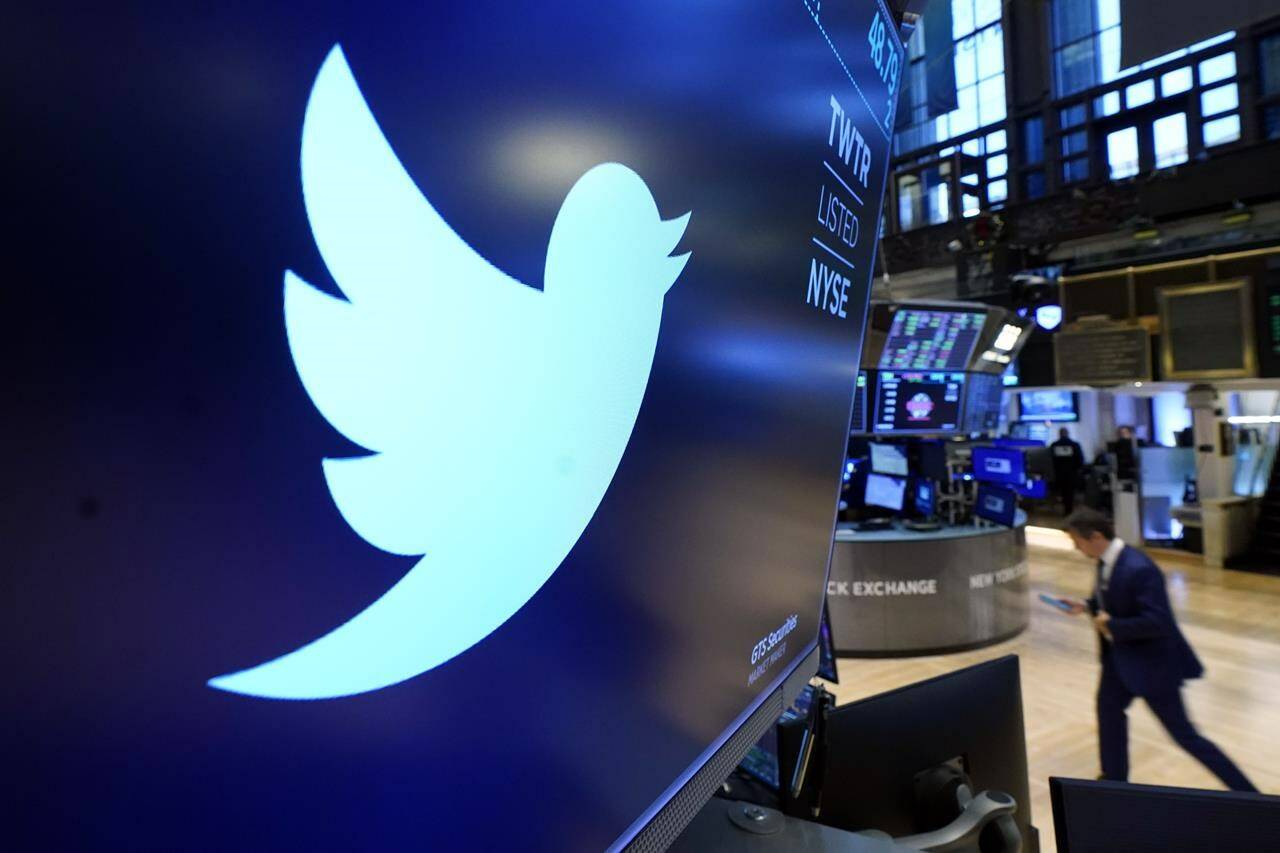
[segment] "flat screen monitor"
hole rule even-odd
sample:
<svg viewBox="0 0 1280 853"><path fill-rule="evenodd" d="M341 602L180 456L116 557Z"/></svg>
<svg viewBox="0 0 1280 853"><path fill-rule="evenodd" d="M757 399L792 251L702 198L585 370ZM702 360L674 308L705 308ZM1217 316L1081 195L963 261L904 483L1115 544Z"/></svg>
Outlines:
<svg viewBox="0 0 1280 853"><path fill-rule="evenodd" d="M885 443L873 442L869 446L870 451L871 469L874 473L906 477L909 472L909 463L905 446Z"/></svg>
<svg viewBox="0 0 1280 853"><path fill-rule="evenodd" d="M1015 526L1017 507L1017 492L1013 489L989 483L979 483L977 487L974 508L975 515L985 520L1007 527Z"/></svg>
<svg viewBox="0 0 1280 853"><path fill-rule="evenodd" d="M834 642L827 603L824 597L822 616L819 631L819 663L817 675L821 678L834 683L839 682L834 646Z"/></svg>
<svg viewBox="0 0 1280 853"><path fill-rule="evenodd" d="M935 487L932 481L920 479L916 481L914 492L914 505L916 513L926 518L934 516L936 511L935 494Z"/></svg>
<svg viewBox="0 0 1280 853"><path fill-rule="evenodd" d="M968 365L986 318L986 312L976 312L901 308L894 313L891 327L878 365L881 370L904 371L920 370L929 371L963 371Z"/></svg>
<svg viewBox="0 0 1280 853"><path fill-rule="evenodd" d="M866 505L880 507L896 511L902 511L907 480L903 478L874 474L868 474L864 499Z"/></svg>
<svg viewBox="0 0 1280 853"><path fill-rule="evenodd" d="M1275 850L1280 836L1280 797L1262 794L1050 777L1049 782L1058 853L1110 853L1114 851L1251 851Z"/></svg>
<svg viewBox="0 0 1280 853"><path fill-rule="evenodd" d="M968 374L966 385L963 432L968 433L990 433L999 429L1002 403L1003 388L1000 376L993 374L978 372Z"/></svg>
<svg viewBox="0 0 1280 853"><path fill-rule="evenodd" d="M866 415L868 387L868 371L859 371L856 381L855 394L853 403L850 430L851 434L865 434L867 430Z"/></svg>
<svg viewBox="0 0 1280 853"><path fill-rule="evenodd" d="M957 432L960 428L965 380L964 373L926 372L904 372L880 371L876 399L876 418L873 431L879 434L932 434Z"/></svg>
<svg viewBox="0 0 1280 853"><path fill-rule="evenodd" d="M1001 791L1017 801L1015 818L1026 852L1038 849L1032 820L1018 658L1007 656L835 708L827 719L828 760L823 762L821 822L852 831L875 829L900 837L940 828L927 819L934 813L917 802L917 776L941 765L958 763L978 790Z"/></svg>
<svg viewBox="0 0 1280 853"><path fill-rule="evenodd" d="M949 482L950 475L947 463L947 445L940 441L930 441L926 440L920 442L918 447L919 461L919 475L939 483Z"/></svg>
<svg viewBox="0 0 1280 853"><path fill-rule="evenodd" d="M1064 390L1051 389L1018 392L1019 412L1019 419L1025 421L1073 422L1079 420L1075 392Z"/></svg>
<svg viewBox="0 0 1280 853"><path fill-rule="evenodd" d="M1020 496L1031 499L1042 500L1048 498L1048 484L1046 480L1034 477L1029 479L1023 484L1015 487L1015 489Z"/></svg>
<svg viewBox="0 0 1280 853"><path fill-rule="evenodd" d="M973 447L972 452L972 463L973 475L976 480L1014 486L1024 483L1027 478L1025 463L1025 451L1019 448L999 447Z"/></svg>
<svg viewBox="0 0 1280 853"><path fill-rule="evenodd" d="M661 849L737 761L817 660L818 626L892 135L902 46L884 3L783 4L523 3L478 1L456 4L149 4L146 12L87 14L19 3L3 15L9 68L23 68L21 97L6 100L6 127L23 128L20 159L5 177L5 203L24 214L6 233L4 318L24 318L5 334L6 397L4 495L22 495L20 522L4 526L3 581L21 594L20 619L7 616L4 723L23 736L2 750L5 775L23 784L21 807L3 825L5 849L404 849L429 843L435 849L557 850ZM828 202L826 222L813 217L815 190Z"/></svg>

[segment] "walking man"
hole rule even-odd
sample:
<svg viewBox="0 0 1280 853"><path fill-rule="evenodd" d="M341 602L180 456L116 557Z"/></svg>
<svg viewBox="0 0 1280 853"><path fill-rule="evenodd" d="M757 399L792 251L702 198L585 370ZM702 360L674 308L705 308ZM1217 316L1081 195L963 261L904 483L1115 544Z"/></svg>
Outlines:
<svg viewBox="0 0 1280 853"><path fill-rule="evenodd" d="M1051 444L1052 457L1055 485L1063 504L1065 516L1069 516L1073 512L1075 495L1079 473L1084 464L1084 456L1081 446L1070 437L1069 430L1064 427L1059 429L1059 439Z"/></svg>
<svg viewBox="0 0 1280 853"><path fill-rule="evenodd" d="M1197 731L1188 716L1180 692L1183 680L1202 676L1204 669L1178 627L1169 603L1163 573L1142 551L1124 544L1115 534L1111 522L1098 511L1083 509L1072 514L1065 523L1076 549L1097 563L1094 593L1087 601L1073 603L1074 614L1089 613L1100 638L1101 675L1097 697L1097 709L1102 778L1126 782L1129 770L1126 709L1136 695L1142 697L1176 743L1209 769L1232 791L1257 791L1237 766L1215 745Z"/></svg>

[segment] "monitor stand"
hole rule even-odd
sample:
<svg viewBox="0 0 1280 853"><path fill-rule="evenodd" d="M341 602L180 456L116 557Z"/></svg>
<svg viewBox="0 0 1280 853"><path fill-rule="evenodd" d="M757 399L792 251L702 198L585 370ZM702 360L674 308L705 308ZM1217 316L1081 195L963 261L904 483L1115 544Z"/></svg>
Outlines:
<svg viewBox="0 0 1280 853"><path fill-rule="evenodd" d="M788 853L795 850L810 853L908 853L914 849L898 845L882 833L855 833L787 816L769 807L714 797L706 804L669 849L670 853Z"/></svg>

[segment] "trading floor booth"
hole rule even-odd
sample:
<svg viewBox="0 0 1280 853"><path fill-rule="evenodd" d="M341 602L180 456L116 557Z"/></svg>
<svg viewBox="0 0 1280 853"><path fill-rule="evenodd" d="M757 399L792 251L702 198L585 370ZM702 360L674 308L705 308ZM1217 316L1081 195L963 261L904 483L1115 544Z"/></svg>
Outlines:
<svg viewBox="0 0 1280 853"><path fill-rule="evenodd" d="M873 303L862 361L865 367L852 423L841 518L837 526L827 592L838 655L888 656L962 650L997 642L1021 632L1029 621L1025 552L1026 514L1017 507L1020 496L1044 495L1048 456L1041 442L990 438L1000 427L1002 374L1028 335L1028 323L998 307L960 302Z"/></svg>

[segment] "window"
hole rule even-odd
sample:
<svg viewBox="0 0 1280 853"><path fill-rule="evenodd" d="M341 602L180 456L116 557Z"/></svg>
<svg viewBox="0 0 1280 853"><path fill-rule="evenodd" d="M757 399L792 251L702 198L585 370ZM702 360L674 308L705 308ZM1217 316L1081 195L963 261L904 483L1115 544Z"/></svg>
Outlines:
<svg viewBox="0 0 1280 853"><path fill-rule="evenodd" d="M1258 46L1259 78L1259 86L1263 95L1280 94L1280 32L1260 39Z"/></svg>
<svg viewBox="0 0 1280 853"><path fill-rule="evenodd" d="M1006 174L1008 165L1007 156L1003 154L999 154L988 158L986 165L987 177L992 178L1000 177Z"/></svg>
<svg viewBox="0 0 1280 853"><path fill-rule="evenodd" d="M1188 158L1187 122L1185 113L1177 113L1156 120L1153 124L1155 159L1156 168L1166 168L1186 162Z"/></svg>
<svg viewBox="0 0 1280 853"><path fill-rule="evenodd" d="M1112 116L1120 111L1120 92L1114 91L1098 97L1094 101L1095 116L1102 117Z"/></svg>
<svg viewBox="0 0 1280 853"><path fill-rule="evenodd" d="M1084 123L1086 116L1085 105L1079 104L1061 110L1059 116L1060 127L1065 128L1069 128Z"/></svg>
<svg viewBox="0 0 1280 853"><path fill-rule="evenodd" d="M1089 161L1088 157L1081 157L1072 160L1064 161L1062 165L1064 183L1072 183L1087 180L1089 176Z"/></svg>
<svg viewBox="0 0 1280 853"><path fill-rule="evenodd" d="M1004 41L1001 19L1002 0L933 0L951 3L952 21L952 47L950 57L925 56L924 27L917 27L908 44L909 65L904 78L904 119L898 130L894 143L896 154L930 146L1003 121L1007 113L1005 90ZM927 68L930 62L953 62L956 85L956 109L932 118L928 116Z"/></svg>
<svg viewBox="0 0 1280 853"><path fill-rule="evenodd" d="M1232 115L1205 122L1203 126L1203 140L1206 147L1217 146L1235 141L1240 138L1240 120L1238 115Z"/></svg>
<svg viewBox="0 0 1280 853"><path fill-rule="evenodd" d="M1273 106L1266 108L1263 112L1263 132L1266 139L1271 140L1280 139L1280 106Z"/></svg>
<svg viewBox="0 0 1280 853"><path fill-rule="evenodd" d="M949 178L951 174L951 164L945 162L923 168L912 174L901 174L897 177L898 195L898 214L900 229L905 230L944 222L951 219Z"/></svg>
<svg viewBox="0 0 1280 853"><path fill-rule="evenodd" d="M1071 155L1085 153L1088 147L1088 136L1087 131L1082 130L1064 135L1062 138L1062 155L1066 157Z"/></svg>
<svg viewBox="0 0 1280 853"><path fill-rule="evenodd" d="M1192 69L1188 66L1184 66L1161 76L1161 95L1167 97L1189 91L1192 86Z"/></svg>
<svg viewBox="0 0 1280 853"><path fill-rule="evenodd" d="M1130 86L1126 90L1126 104L1128 108L1133 108L1150 103L1155 100L1155 84L1154 80L1149 79Z"/></svg>
<svg viewBox="0 0 1280 853"><path fill-rule="evenodd" d="M1226 85L1205 91L1201 95L1201 115L1210 116L1234 110L1238 107L1238 95L1236 83Z"/></svg>
<svg viewBox="0 0 1280 853"><path fill-rule="evenodd" d="M1223 80L1234 77L1236 73L1235 52L1230 52L1212 58L1199 63L1200 83L1206 85Z"/></svg>
<svg viewBox="0 0 1280 853"><path fill-rule="evenodd" d="M988 198L991 203L995 204L1003 202L1007 199L1007 181L1003 179L999 180L993 181L988 185Z"/></svg>
<svg viewBox="0 0 1280 853"><path fill-rule="evenodd" d="M1093 87L1118 80L1142 70L1154 68L1231 40L1236 33L1228 32L1126 69L1120 68L1121 0L1051 0L1050 28L1053 51L1054 97L1065 97ZM1205 62L1221 62L1210 67L1211 74L1223 74L1218 77L1203 82L1226 79L1235 75L1235 53L1228 53Z"/></svg>
<svg viewBox="0 0 1280 853"><path fill-rule="evenodd" d="M1022 123L1022 141L1025 164L1038 164L1044 161L1044 142L1043 119L1038 116L1026 119Z"/></svg>
<svg viewBox="0 0 1280 853"><path fill-rule="evenodd" d="M1111 179L1118 180L1136 175L1139 171L1138 134L1136 126L1109 133L1106 140L1107 157Z"/></svg>
<svg viewBox="0 0 1280 853"><path fill-rule="evenodd" d="M1045 195L1046 191L1046 178L1043 170L1035 170L1025 174L1023 180L1023 185L1025 197L1029 199L1039 198Z"/></svg>

